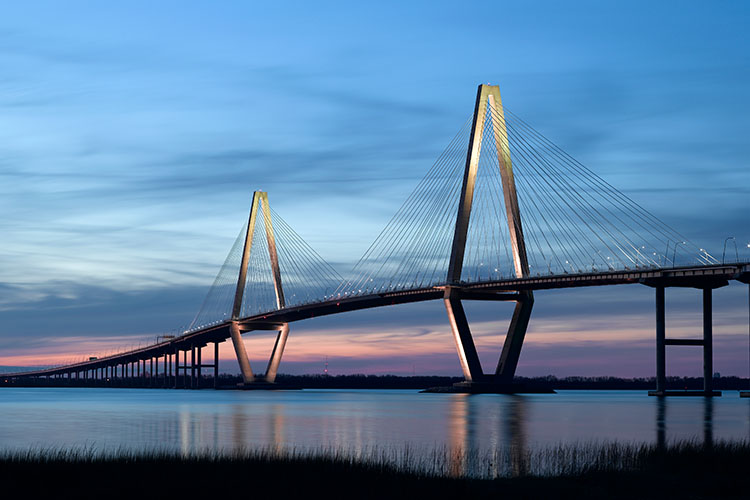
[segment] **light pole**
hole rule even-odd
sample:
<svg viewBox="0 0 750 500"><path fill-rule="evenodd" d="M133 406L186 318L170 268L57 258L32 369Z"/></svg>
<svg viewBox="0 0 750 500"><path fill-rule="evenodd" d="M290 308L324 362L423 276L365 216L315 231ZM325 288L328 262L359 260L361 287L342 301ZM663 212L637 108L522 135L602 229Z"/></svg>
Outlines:
<svg viewBox="0 0 750 500"><path fill-rule="evenodd" d="M672 267L676 267L676 260L677 244L678 244L676 241L673 252ZM686 242L684 241L680 242L678 242L684 245L686 245Z"/></svg>
<svg viewBox="0 0 750 500"><path fill-rule="evenodd" d="M736 262L738 262L739 261L737 245L736 244L736 239L734 236L730 236L725 239L724 244L722 258L722 264L726 263L725 262L725 256L727 243L730 239L734 241L736 257Z"/></svg>

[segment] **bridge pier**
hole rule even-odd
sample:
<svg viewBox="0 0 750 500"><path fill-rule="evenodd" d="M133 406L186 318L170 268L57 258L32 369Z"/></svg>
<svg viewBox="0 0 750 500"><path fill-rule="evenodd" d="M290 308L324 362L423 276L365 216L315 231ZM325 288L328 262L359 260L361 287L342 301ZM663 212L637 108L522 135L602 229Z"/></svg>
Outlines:
<svg viewBox="0 0 750 500"><path fill-rule="evenodd" d="M218 389L219 367L219 343L217 340L214 344L214 389Z"/></svg>
<svg viewBox="0 0 750 500"><path fill-rule="evenodd" d="M240 369L241 375L243 380L243 384L248 384L254 382L255 378L251 367L249 361L244 343L242 339L238 322L232 322L229 326L231 338Z"/></svg>
<svg viewBox="0 0 750 500"><path fill-rule="evenodd" d="M705 395L713 395L713 358L712 335L712 288L703 288L703 359L704 389Z"/></svg>
<svg viewBox="0 0 750 500"><path fill-rule="evenodd" d="M196 365L195 363L196 359L196 349L194 345L191 345L190 352L190 389L195 389L195 385Z"/></svg>
<svg viewBox="0 0 750 500"><path fill-rule="evenodd" d="M740 280L748 284L748 330L749 342L750 340L750 273ZM746 398L750 397L750 391L740 391L740 397ZM748 354L750 357L750 350ZM749 360L749 367L750 365L750 358Z"/></svg>
<svg viewBox="0 0 750 500"><path fill-rule="evenodd" d="M452 288L447 288L445 293L444 302L457 350L463 374L466 382L480 382L484 381L484 375L461 300L458 296L457 290Z"/></svg>
<svg viewBox="0 0 750 500"><path fill-rule="evenodd" d="M721 396L721 392L714 390L713 383L712 315L712 295L713 287L711 282L705 282L700 288L702 292L702 339L666 339L665 302L665 283L658 283L654 284L656 299L655 309L656 313L656 390L649 391L648 395L657 397L672 396L691 396L714 397ZM703 390L668 390L666 380L666 349L668 345L677 346L699 346L703 348Z"/></svg>
<svg viewBox="0 0 750 500"><path fill-rule="evenodd" d="M533 293L529 291L520 293L520 297L517 301L496 371L496 378L498 382L506 384L511 384L519 361L522 346L528 326L534 302Z"/></svg>
<svg viewBox="0 0 750 500"><path fill-rule="evenodd" d="M274 330L278 332L265 374L257 376L253 373L242 337L239 323L235 321L229 324L230 334L238 361L243 381L239 386L248 389L273 389L282 357L289 333L288 323L276 324L254 324L251 328L259 330ZM218 379L218 344L215 348L215 379Z"/></svg>
<svg viewBox="0 0 750 500"><path fill-rule="evenodd" d="M172 356L174 360L173 365L173 388L176 389L178 388L179 364L179 350L176 346L174 352Z"/></svg>
<svg viewBox="0 0 750 500"><path fill-rule="evenodd" d="M656 390L657 393L663 393L666 389L666 339L665 316L665 289L662 285L655 288L656 300Z"/></svg>
<svg viewBox="0 0 750 500"><path fill-rule="evenodd" d="M445 287L444 301L465 381L456 384L451 388L438 388L430 389L426 392L519 393L554 392L512 383L534 302L532 291L510 294L474 293L463 291L456 287ZM491 375L484 373L480 362L462 303L462 297L468 299L506 301L515 301L516 304L495 373Z"/></svg>

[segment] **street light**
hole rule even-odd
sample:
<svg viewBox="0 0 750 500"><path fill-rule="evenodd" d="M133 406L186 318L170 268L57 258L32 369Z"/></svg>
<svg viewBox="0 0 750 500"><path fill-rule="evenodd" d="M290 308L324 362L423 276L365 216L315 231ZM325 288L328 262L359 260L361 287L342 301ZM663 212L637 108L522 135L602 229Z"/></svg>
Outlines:
<svg viewBox="0 0 750 500"><path fill-rule="evenodd" d="M722 257L722 264L726 263L725 262L725 259L726 247L729 240L733 240L734 242L735 249L736 255L736 262L739 262L738 251L736 242L736 238L734 236L730 236L725 239Z"/></svg>
<svg viewBox="0 0 750 500"><path fill-rule="evenodd" d="M686 245L686 242L684 241L680 242L676 242L675 245L673 253L673 257L672 261L673 267L676 267L676 260L677 244L680 243L684 245Z"/></svg>

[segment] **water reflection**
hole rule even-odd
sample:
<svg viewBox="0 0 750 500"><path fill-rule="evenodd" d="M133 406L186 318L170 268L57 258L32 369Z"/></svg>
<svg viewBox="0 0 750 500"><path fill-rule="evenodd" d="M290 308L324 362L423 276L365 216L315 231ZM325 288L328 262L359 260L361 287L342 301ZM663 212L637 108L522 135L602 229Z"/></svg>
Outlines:
<svg viewBox="0 0 750 500"><path fill-rule="evenodd" d="M465 474L468 468L468 455L467 450L472 450L474 442L474 413L471 408L472 397L467 394L452 394L450 398L449 423L448 427L449 435L449 441L448 450L450 462L450 475L454 477L459 477Z"/></svg>
<svg viewBox="0 0 750 500"><path fill-rule="evenodd" d="M451 396L449 418L449 438L450 474L455 477L462 476L476 469L479 462L483 462L486 456L485 451L495 458L490 462L489 476L495 476L507 472L514 476L524 475L528 469L528 440L526 424L528 408L526 398L521 395L504 396L488 400L476 395L459 394Z"/></svg>
<svg viewBox="0 0 750 500"><path fill-rule="evenodd" d="M527 411L526 401L523 396L517 395L513 395L509 401L505 421L506 438L508 454L507 460L511 468L511 474L514 476L524 475L528 469L528 438L525 424L527 417L526 413Z"/></svg>
<svg viewBox="0 0 750 500"><path fill-rule="evenodd" d="M669 398L663 397L656 398L656 445L659 450L664 450L667 446L669 442L667 433L668 423L668 405L674 405L675 410L684 410L684 401L669 401ZM714 441L714 398L696 398L697 402L702 406L702 440L704 447L709 448L713 447ZM672 424L676 427L680 427L684 425L685 421L678 421L678 414Z"/></svg>
<svg viewBox="0 0 750 500"><path fill-rule="evenodd" d="M709 448L713 448L713 423L714 403L713 398L704 398L704 418L703 422L704 440L704 447Z"/></svg>
<svg viewBox="0 0 750 500"><path fill-rule="evenodd" d="M99 389L49 389L31 390L4 389L0 394L0 449L59 448L78 446L112 449L160 450L169 448L186 454L204 450L229 451L241 449L336 449L362 455L374 449L398 454L409 446L414 454L439 449L448 453L452 474L463 475L476 460L494 456L491 467L502 473L519 475L530 470L529 454L538 448L573 442L615 441L653 443L662 448L677 440L698 440L711 447L716 440L746 439L750 430L749 401L736 398L650 398L640 392L562 392L556 395L508 395L418 394L408 391L303 391L292 393L240 393L232 391L182 391Z"/></svg>
<svg viewBox="0 0 750 500"><path fill-rule="evenodd" d="M666 398L662 397L657 397L656 400L657 409L656 416L656 426L657 432L656 443L659 450L664 450L666 446Z"/></svg>
<svg viewBox="0 0 750 500"><path fill-rule="evenodd" d="M272 449L278 452L283 449L286 443L284 429L285 424L284 415L284 406L277 404L275 404L270 407L270 416L269 421L270 425L269 434L269 441Z"/></svg>

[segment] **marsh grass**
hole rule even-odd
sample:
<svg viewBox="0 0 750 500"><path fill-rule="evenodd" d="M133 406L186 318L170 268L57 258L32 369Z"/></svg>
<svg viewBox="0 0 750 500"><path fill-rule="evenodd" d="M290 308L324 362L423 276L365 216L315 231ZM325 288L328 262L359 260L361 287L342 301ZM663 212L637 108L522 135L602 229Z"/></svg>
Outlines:
<svg viewBox="0 0 750 500"><path fill-rule="evenodd" d="M505 498L603 498L653 498L664 495L691 498L747 498L750 485L747 472L750 468L750 441L717 442L707 445L694 441L679 441L664 447L648 444L614 442L561 444L529 450L511 446L492 451L480 452L445 447L423 448L413 446L356 448L326 447L313 448L279 447L251 448L220 452L206 450L187 453L167 450L137 451L125 449L98 449L94 446L67 448L38 448L0 453L0 479L6 490L25 494L86 498L179 495L212 495L245 489L257 493L318 497L335 492L346 494L348 498L421 497L426 494L473 498L495 497L502 492Z"/></svg>

